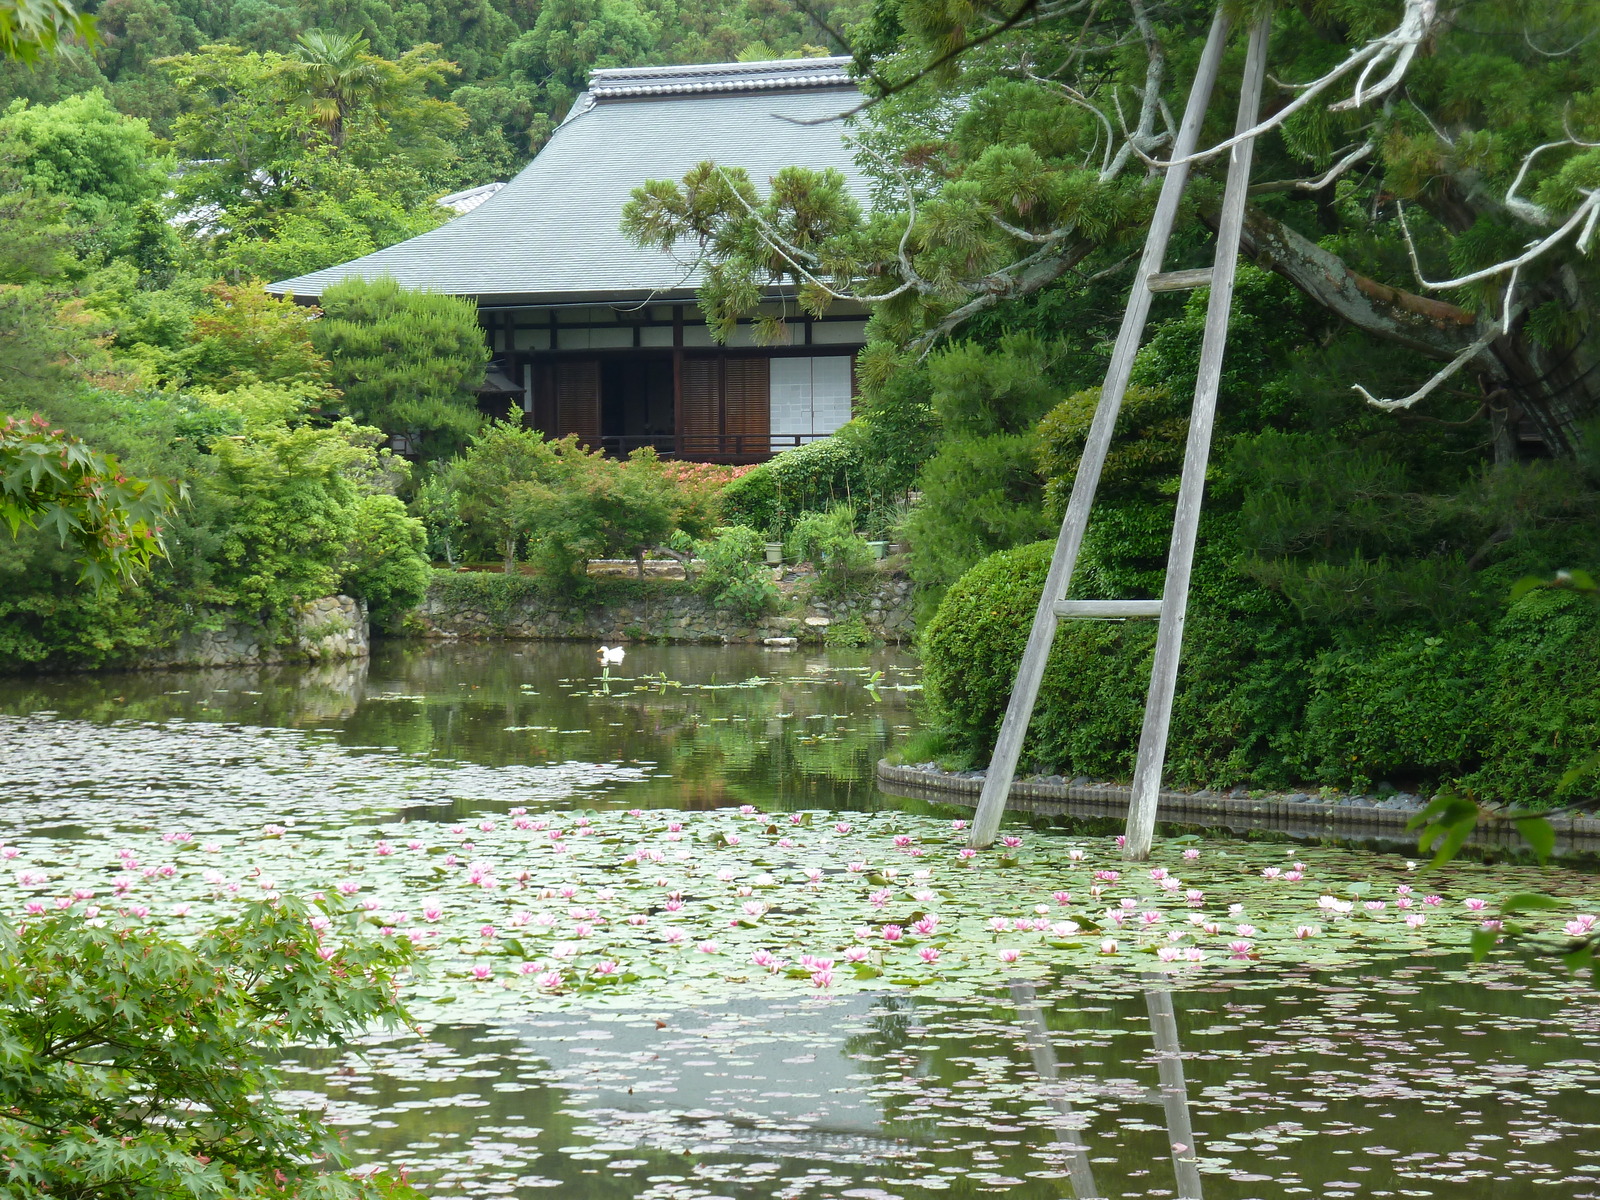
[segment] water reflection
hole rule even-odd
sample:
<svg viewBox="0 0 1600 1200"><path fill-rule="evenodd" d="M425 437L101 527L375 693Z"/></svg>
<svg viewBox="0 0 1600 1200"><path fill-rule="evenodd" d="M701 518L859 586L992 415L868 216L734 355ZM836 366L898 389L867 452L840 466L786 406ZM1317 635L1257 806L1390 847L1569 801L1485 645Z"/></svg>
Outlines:
<svg viewBox="0 0 1600 1200"><path fill-rule="evenodd" d="M542 1012L504 1025L437 1025L425 1039L379 1040L363 1055L301 1051L289 1076L310 1095L324 1094L364 1160L410 1164L441 1200L503 1193L527 1200L563 1185L587 1197L703 1200L722 1196L902 1200L1003 1193L1018 1200L1373 1198L1500 1200L1594 1196L1600 1009L1560 983L1495 971L1464 984L1438 963L1425 972L1397 963L1377 973L1320 977L1313 970L1180 992L1164 977L1038 978L983 1001L900 995L804 995L655 1010Z"/></svg>
<svg viewBox="0 0 1600 1200"><path fill-rule="evenodd" d="M1148 1012L1160 1085L1149 1097L1162 1105L1179 1200L1203 1200L1197 1145L1191 1120L1175 1008L1168 983L1158 975L1145 975L1144 1001ZM1051 1105L1056 1109L1055 1136L1064 1153L1071 1189L1077 1200L1101 1200L1102 1193L1096 1189L1089 1146L1079 1135L1087 1123L1074 1112L1070 1099L1059 1086L1061 1075L1053 1041L1033 984L1019 980L1011 985L1011 996L1024 1033L1035 1074L1046 1083Z"/></svg>
<svg viewBox="0 0 1600 1200"><path fill-rule="evenodd" d="M592 645L558 643L381 644L372 660L314 666L81 675L0 680L0 714L52 713L58 720L124 727L196 722L237 728L243 737L227 752L248 757L253 733L301 730L308 755L321 746L366 758L374 776L425 767L443 772L429 785L406 788L418 802L401 808L407 816L455 819L495 799L495 791L473 782L471 768L562 768L566 777L582 764L637 768L638 781L625 788L587 789L582 802L593 806L707 809L755 802L766 809L877 807L881 802L871 771L888 746L912 726L910 703L918 677L914 660L899 651L770 652L758 647L637 646L622 664L599 662ZM21 766L30 752L25 740L17 741L8 765ZM460 800L451 799L451 772L463 774ZM63 753L58 736L46 748L50 756ZM174 792L191 790L182 779L173 779Z"/></svg>

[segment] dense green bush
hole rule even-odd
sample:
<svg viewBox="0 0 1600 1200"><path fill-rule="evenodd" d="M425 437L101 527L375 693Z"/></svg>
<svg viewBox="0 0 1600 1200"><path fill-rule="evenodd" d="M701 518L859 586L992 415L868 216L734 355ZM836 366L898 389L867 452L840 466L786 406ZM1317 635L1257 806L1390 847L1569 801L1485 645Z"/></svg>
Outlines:
<svg viewBox="0 0 1600 1200"><path fill-rule="evenodd" d="M826 511L807 513L796 522L789 536L788 551L791 557L811 563L816 573L814 586L819 595L832 598L841 597L860 590L872 576L874 559L871 549L856 531L857 515L852 505L831 505Z"/></svg>
<svg viewBox="0 0 1600 1200"><path fill-rule="evenodd" d="M371 281L351 280L329 287L321 297L322 318L311 327L315 344L332 364L332 382L342 392L341 409L346 415L391 435L405 435L432 457L459 447L483 422L476 403L476 388L482 383L489 355L473 302L445 295L407 291L390 277Z"/></svg>
<svg viewBox="0 0 1600 1200"><path fill-rule="evenodd" d="M1490 800L1542 804L1580 784L1562 785L1565 772L1588 763L1600 742L1600 702L1592 683L1600 652L1600 613L1587 599L1543 591L1522 599L1489 629L1466 625L1441 636L1422 626L1363 626L1337 631L1304 622L1284 599L1228 569L1237 531L1226 513L1208 515L1197 562L1168 756L1167 780L1180 785L1429 789L1456 781ZM1038 542L985 559L951 588L923 637L930 714L953 757L980 764L990 754L1053 547ZM1023 755L1028 769L1126 779L1132 771L1154 643L1155 622L1063 622L1052 653Z"/></svg>
<svg viewBox="0 0 1600 1200"><path fill-rule="evenodd" d="M781 540L802 515L870 495L867 474L857 439L847 428L834 436L785 451L726 485L720 493L721 519L731 525L746 525L774 540Z"/></svg>
<svg viewBox="0 0 1600 1200"><path fill-rule="evenodd" d="M779 597L770 569L763 564L764 537L749 526L733 526L720 529L714 538L696 543L694 551L703 562L694 579L694 588L718 607L735 614L742 620L753 622L770 613L777 605Z"/></svg>
<svg viewBox="0 0 1600 1200"><path fill-rule="evenodd" d="M1050 353L1044 342L1028 333L1004 334L995 349L964 341L950 345L928 359L929 405L944 438L917 475L921 499L906 518L905 531L911 545L910 572L918 587L918 612L925 620L946 589L967 569L990 553L1047 536L1051 523L1043 510L1036 425L1060 397L1049 376Z"/></svg>
<svg viewBox="0 0 1600 1200"><path fill-rule="evenodd" d="M407 514L405 507L395 496L377 494L360 497L354 509L352 538L344 565L340 589L366 600L370 622L383 625L421 602L427 590L431 575L426 555L426 534L421 522Z"/></svg>

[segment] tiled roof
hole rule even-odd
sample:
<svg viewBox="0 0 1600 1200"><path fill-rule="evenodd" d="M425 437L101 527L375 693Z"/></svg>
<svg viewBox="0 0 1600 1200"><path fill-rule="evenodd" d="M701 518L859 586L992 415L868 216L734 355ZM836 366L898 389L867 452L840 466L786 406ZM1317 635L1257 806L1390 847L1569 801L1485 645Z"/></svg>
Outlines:
<svg viewBox="0 0 1600 1200"><path fill-rule="evenodd" d="M497 181L445 195L434 201L439 206L461 214L471 211L507 185L504 181Z"/></svg>
<svg viewBox="0 0 1600 1200"><path fill-rule="evenodd" d="M632 245L619 230L622 207L635 187L650 179L676 179L706 159L747 170L758 188L785 165L839 169L864 201L867 189L845 140L841 115L857 105L861 95L843 70L848 58L597 71L567 119L531 163L509 183L469 212L430 232L354 261L273 284L269 291L313 299L342 279L392 276L406 287L472 297L486 304L541 304L690 297L696 281L671 256Z"/></svg>
<svg viewBox="0 0 1600 1200"><path fill-rule="evenodd" d="M597 70L590 76L588 93L598 99L655 95L788 90L797 88L854 86L847 70L850 57L825 58L683 66L623 68Z"/></svg>

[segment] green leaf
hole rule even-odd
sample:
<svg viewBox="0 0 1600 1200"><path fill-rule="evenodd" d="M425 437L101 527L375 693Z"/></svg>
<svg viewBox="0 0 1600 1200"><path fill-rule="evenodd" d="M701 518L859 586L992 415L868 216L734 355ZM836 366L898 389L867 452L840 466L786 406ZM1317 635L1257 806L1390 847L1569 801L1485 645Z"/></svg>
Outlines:
<svg viewBox="0 0 1600 1200"><path fill-rule="evenodd" d="M1496 944L1498 937L1495 931L1480 929L1473 930L1470 940L1470 948L1474 961L1482 961Z"/></svg>
<svg viewBox="0 0 1600 1200"><path fill-rule="evenodd" d="M1555 848L1555 832L1549 821L1541 817L1529 817L1515 820L1514 824L1535 855L1541 865L1548 861Z"/></svg>
<svg viewBox="0 0 1600 1200"><path fill-rule="evenodd" d="M1508 898L1501 906L1502 913L1507 914L1554 910L1568 907L1569 901L1540 893L1518 893Z"/></svg>

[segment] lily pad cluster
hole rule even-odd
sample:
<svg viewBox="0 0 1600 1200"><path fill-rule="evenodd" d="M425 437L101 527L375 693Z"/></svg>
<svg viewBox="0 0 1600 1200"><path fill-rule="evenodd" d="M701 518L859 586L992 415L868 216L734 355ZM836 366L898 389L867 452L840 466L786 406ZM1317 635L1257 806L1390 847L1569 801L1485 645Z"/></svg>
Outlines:
<svg viewBox="0 0 1600 1200"><path fill-rule="evenodd" d="M360 907L374 936L411 939L423 952L407 998L415 1004L530 1002L559 1006L606 996L633 1003L757 992L916 988L947 996L979 993L1017 979L1121 966L1172 973L1278 970L1299 963L1334 965L1379 956L1461 952L1493 916L1498 897L1527 887L1534 871L1464 865L1424 875L1402 859L1332 850L1179 840L1163 844L1150 864L1124 863L1114 841L1018 830L985 851L967 848L965 822L896 812L767 814L748 804L736 811L487 811L455 824L398 821L364 826L266 824L252 833L174 827L99 838L0 845L7 870L0 910L9 920L76 905L102 919L196 931L245 899L291 892L339 897ZM1576 898L1593 893L1583 875L1537 872L1541 888ZM1591 905L1539 914L1553 934L1596 921Z"/></svg>

